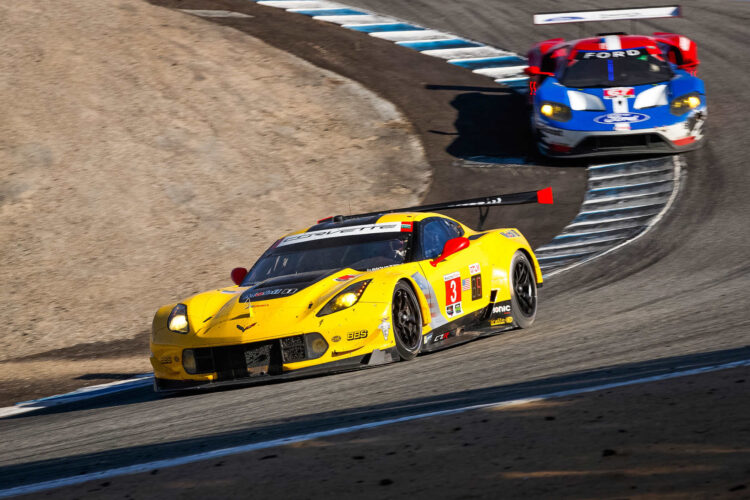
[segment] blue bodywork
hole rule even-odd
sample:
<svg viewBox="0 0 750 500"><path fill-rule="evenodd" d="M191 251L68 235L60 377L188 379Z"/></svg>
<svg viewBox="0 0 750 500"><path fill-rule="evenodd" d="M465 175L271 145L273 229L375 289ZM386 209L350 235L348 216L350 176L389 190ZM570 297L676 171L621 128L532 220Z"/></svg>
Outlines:
<svg viewBox="0 0 750 500"><path fill-rule="evenodd" d="M604 99L604 88L569 88L564 86L554 77L549 77L538 87L534 100L534 112L538 114L542 102L556 102L570 106L567 90L574 90L598 97L605 107L605 111L572 110L572 118L568 121L562 122L551 119L539 114L540 118L553 127L563 129L585 131L613 131L613 125L595 121L599 116L614 113L613 99ZM646 129L675 124L686 121L692 114L688 113L678 116L671 113L669 104L673 99L696 91L701 95L705 105L705 95L704 84L702 80L676 68L674 77L669 81L661 83L633 86L636 97L645 90L660 85L667 85L668 89L667 98L668 102L664 105L643 109L633 109L631 105L628 113L643 115L648 118L641 121L629 122L632 130ZM627 99L632 103L636 99Z"/></svg>

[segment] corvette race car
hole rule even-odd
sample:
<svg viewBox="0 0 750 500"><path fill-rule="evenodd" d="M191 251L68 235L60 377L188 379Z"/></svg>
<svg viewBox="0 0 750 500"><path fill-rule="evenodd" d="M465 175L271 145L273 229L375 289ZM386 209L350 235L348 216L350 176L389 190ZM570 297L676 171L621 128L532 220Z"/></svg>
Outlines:
<svg viewBox="0 0 750 500"><path fill-rule="evenodd" d="M244 383L325 371L337 371L413 359L416 355L505 330L532 326L537 312L537 288L542 282L541 270L529 244L516 228L474 231L459 222L433 211L478 206L481 212L491 206L525 203L553 203L550 187L543 190L373 213L327 218L306 229L285 236L275 242L250 269L235 268L230 275L237 285L206 292L160 308L154 316L150 346L157 392L232 383Z"/></svg>
<svg viewBox="0 0 750 500"><path fill-rule="evenodd" d="M707 115L706 100L703 81L695 76L699 62L695 42L678 34L657 32L650 36L628 35L621 33L603 33L593 37L567 41L559 37L536 44L528 53L528 67L525 71L530 77L531 122L540 152L549 156L575 157L620 154L673 153L697 148L703 140L702 128ZM535 24L544 24L680 16L680 7L639 8L534 15Z"/></svg>

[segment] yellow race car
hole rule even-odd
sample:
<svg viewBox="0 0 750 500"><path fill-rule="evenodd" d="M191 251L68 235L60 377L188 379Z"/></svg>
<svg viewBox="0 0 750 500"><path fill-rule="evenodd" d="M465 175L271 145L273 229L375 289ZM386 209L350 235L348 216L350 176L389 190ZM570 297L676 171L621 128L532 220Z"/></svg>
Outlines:
<svg viewBox="0 0 750 500"><path fill-rule="evenodd" d="M516 228L475 231L455 220L435 212L453 208L480 207L480 212L490 206L524 203L552 203L551 188L541 190L351 216L334 216L276 241L249 270L239 267L232 271L233 286L198 294L181 302L162 306L154 316L150 346L156 391L168 391L230 383L245 383L326 371L340 371L414 358L419 354L513 328L532 326L537 310L537 288L542 282L541 270L529 244Z"/></svg>

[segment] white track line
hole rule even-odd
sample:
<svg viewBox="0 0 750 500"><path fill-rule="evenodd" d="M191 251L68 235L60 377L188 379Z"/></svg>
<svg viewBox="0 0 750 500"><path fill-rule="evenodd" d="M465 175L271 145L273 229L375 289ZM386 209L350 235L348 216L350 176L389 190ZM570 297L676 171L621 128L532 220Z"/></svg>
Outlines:
<svg viewBox="0 0 750 500"><path fill-rule="evenodd" d="M154 461L37 483L0 490L0 499L18 495L36 493L42 491L120 476L147 472L156 469L162 469L274 447L281 446L358 431L371 429L393 424L440 416L463 413L467 411L490 408L500 408L530 403L633 385L664 380L746 366L750 366L750 359L734 362L640 378L625 381L555 392L533 397L479 404L453 409L428 412L414 415L343 427L312 433L304 434L184 456L175 458Z"/></svg>

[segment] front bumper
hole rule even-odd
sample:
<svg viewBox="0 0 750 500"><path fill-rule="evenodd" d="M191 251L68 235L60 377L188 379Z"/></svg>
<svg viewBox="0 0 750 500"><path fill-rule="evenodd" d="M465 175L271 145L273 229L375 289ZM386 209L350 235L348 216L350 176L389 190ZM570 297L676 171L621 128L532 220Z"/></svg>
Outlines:
<svg viewBox="0 0 750 500"><path fill-rule="evenodd" d="M677 153L692 150L701 146L704 138L703 127L706 116L705 111L699 111L691 114L685 121L672 125L635 130L591 131L569 130L555 127L537 117L535 125L538 146L541 153L547 156L572 158L611 155Z"/></svg>
<svg viewBox="0 0 750 500"><path fill-rule="evenodd" d="M212 363L212 371L196 374L189 374L181 370L181 375L176 377L171 373L166 373L162 370L157 370L157 364L152 360L155 370L154 389L158 392L172 392L193 389L205 389L237 385L247 385L308 376L325 373L333 373L389 363L399 359L395 347L382 350L376 349L370 352L334 361L326 361L310 366L294 369L287 369L277 355L271 350L270 357L263 361L253 354L258 352L258 344L268 345L268 342L263 342L213 348L203 348L205 352L204 363Z"/></svg>

